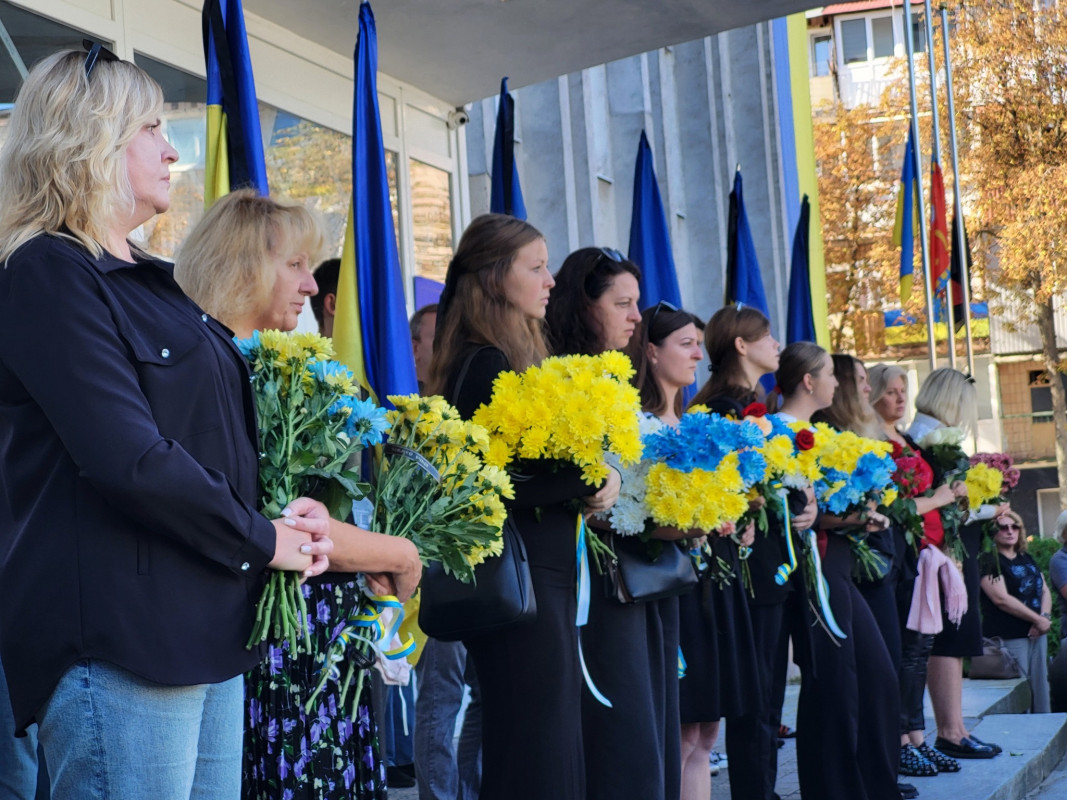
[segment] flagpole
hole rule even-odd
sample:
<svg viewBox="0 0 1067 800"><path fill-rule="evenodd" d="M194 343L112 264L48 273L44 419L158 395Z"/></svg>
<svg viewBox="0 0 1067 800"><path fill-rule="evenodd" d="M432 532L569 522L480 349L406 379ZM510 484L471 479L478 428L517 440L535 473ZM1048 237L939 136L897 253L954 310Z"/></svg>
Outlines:
<svg viewBox="0 0 1067 800"><path fill-rule="evenodd" d="M928 233L926 222L925 204L921 185L921 173L916 168L915 172L920 175L920 182L916 199L919 211L920 223L920 240L924 290L927 314L927 334L931 369L937 369L937 358L932 287L928 246ZM905 37L909 82L909 95L912 135L915 147L914 154L916 164L920 163L919 155L920 145L914 64L914 47L910 8L911 0L903 0Z"/></svg>
<svg viewBox="0 0 1067 800"><path fill-rule="evenodd" d="M934 43L931 0L924 0L925 19L928 61L930 80L932 119L932 159L940 164L940 148L939 115L936 93L937 80L934 59ZM946 304L947 342L950 368L956 368L955 328L951 298L951 292L950 288L946 292Z"/></svg>
<svg viewBox="0 0 1067 800"><path fill-rule="evenodd" d="M968 259L959 175L951 61L948 34L947 7L942 3L939 8L943 43L950 140L950 154L953 170L955 215L958 223L955 246L960 255L961 275L961 288L968 374L974 375L974 359L970 307L970 281ZM950 274L950 287L947 298L950 308L952 303Z"/></svg>

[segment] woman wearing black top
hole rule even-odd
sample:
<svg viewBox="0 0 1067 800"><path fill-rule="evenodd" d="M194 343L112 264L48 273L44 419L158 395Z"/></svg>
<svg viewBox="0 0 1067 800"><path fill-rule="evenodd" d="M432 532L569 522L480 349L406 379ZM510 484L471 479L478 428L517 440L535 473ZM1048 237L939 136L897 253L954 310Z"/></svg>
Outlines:
<svg viewBox="0 0 1067 800"><path fill-rule="evenodd" d="M608 800L628 796L659 800L677 800L679 765L677 730L672 731L672 746L668 747L664 720L666 715L668 668L677 673L677 643L668 664L664 651L664 623L658 603L621 604L608 589L606 578L596 574L603 566L594 567L588 624L581 633L584 658L594 684L612 705L606 707L587 689L582 692L582 723L587 775L587 800ZM568 256L556 276L547 315L547 332L553 351L559 355L592 355L608 350L621 350L627 346L641 317L638 307L640 273L637 266L611 249L583 248ZM638 537L614 537L614 547L636 553L646 546ZM676 630L676 616L667 602L667 629ZM607 524L594 519L591 528L607 530Z"/></svg>
<svg viewBox="0 0 1067 800"><path fill-rule="evenodd" d="M483 770L481 800L584 799L585 777L580 717L581 681L576 628L575 502L580 500L588 511L607 510L616 499L621 481L613 469L605 485L592 496L577 467L531 464L514 476L516 498L507 505L527 550L537 605L535 622L464 642L473 659L482 693ZM429 390L444 394L465 418L490 400L494 378L504 370L522 370L537 363L548 353L541 328L554 279L548 269L546 241L534 227L511 216L488 214L476 218L463 234L449 268L439 307Z"/></svg>
<svg viewBox="0 0 1067 800"><path fill-rule="evenodd" d="M1018 662L1023 676L1029 680L1032 693L1031 712L1047 714L1050 710L1050 695L1048 677L1047 636L1051 623L1051 593L1038 565L1027 552L1026 532L1021 518L1015 511L1007 511L996 518L994 541L997 554L985 553L980 556L982 627L983 636L1001 637Z"/></svg>
<svg viewBox="0 0 1067 800"><path fill-rule="evenodd" d="M823 800L899 800L901 793L897 786L899 703L896 673L876 621L852 580L853 562L850 543L844 535L850 529L865 528L869 534L886 528L889 522L883 515L870 511L865 523L856 516L842 519L823 515L819 523L819 547L832 613L844 637L833 636L829 631L817 631L813 637L816 674L803 674L798 710L798 771L802 795ZM831 406L838 383L831 357L824 349L810 342L794 342L783 351L777 377L783 400L780 416L788 420L809 421L814 413Z"/></svg>
<svg viewBox="0 0 1067 800"><path fill-rule="evenodd" d="M730 565L734 575L728 584L706 578L694 593L680 598L681 650L687 664L686 676L680 681L683 761L683 799L705 799L710 791L708 756L716 740L721 717L729 718L727 745L731 774L732 797L761 798L773 791L775 758L768 748L776 746L777 721L774 725L774 740L762 721L771 704L768 698L773 682L766 676L774 647L761 648L756 643L746 591L742 584L737 542L729 537L711 537L712 556ZM779 344L771 334L769 321L756 309L729 306L718 311L706 325L704 338L712 375L692 401L719 413L740 416L745 406L753 400L760 376L777 368ZM757 550L775 547L776 541L749 530L741 541ZM754 587L761 567L753 567ZM734 756L740 767L735 781ZM771 637L777 643L778 628ZM784 663L782 689L784 697Z"/></svg>

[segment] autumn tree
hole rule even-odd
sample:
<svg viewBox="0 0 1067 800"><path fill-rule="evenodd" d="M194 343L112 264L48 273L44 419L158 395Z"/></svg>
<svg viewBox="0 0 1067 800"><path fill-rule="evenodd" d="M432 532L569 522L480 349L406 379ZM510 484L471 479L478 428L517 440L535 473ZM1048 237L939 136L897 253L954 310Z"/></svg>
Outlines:
<svg viewBox="0 0 1067 800"><path fill-rule="evenodd" d="M1055 340L1054 301L1067 291L1067 12L1060 3L1028 0L983 0L956 7L952 52L962 175L966 177L972 208L971 230L986 232L993 241L986 267L990 290L1026 324L1035 324L1040 332L1046 371L1057 377L1065 367ZM1067 507L1067 401L1061 380L1050 380L1061 507Z"/></svg>
<svg viewBox="0 0 1067 800"><path fill-rule="evenodd" d="M899 256L891 242L901 158L893 144L905 140L906 121L887 117L880 108L860 105L850 110L838 104L820 107L813 126L827 278L830 337L833 350L866 353L881 349L883 343L874 341L871 332L882 326L867 324L882 314L884 301L896 292Z"/></svg>

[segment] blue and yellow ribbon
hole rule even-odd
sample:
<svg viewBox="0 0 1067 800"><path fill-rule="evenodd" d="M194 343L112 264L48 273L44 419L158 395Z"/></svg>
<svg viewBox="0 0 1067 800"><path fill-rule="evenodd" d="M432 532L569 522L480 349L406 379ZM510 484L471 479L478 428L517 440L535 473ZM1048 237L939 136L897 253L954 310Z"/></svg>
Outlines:
<svg viewBox="0 0 1067 800"><path fill-rule="evenodd" d="M777 492L782 505L785 530L785 537L789 561L776 569L775 582L778 586L783 586L798 566L798 562L792 535L791 520L787 499L787 491L783 488Z"/></svg>
<svg viewBox="0 0 1067 800"><path fill-rule="evenodd" d="M584 516L579 513L576 530L576 557L577 579L576 585L577 601L576 628L580 628L586 625L588 621L591 597L591 586L587 538L588 534ZM611 702L597 689L588 671L583 655L580 630L577 634L578 644L578 654L583 677L588 688L593 697L603 705L609 708L613 707Z"/></svg>

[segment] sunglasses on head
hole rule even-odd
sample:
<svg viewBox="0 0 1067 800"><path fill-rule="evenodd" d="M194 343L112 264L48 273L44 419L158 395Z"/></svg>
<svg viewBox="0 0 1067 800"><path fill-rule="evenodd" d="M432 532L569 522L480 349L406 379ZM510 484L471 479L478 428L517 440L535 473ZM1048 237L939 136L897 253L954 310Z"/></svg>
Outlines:
<svg viewBox="0 0 1067 800"><path fill-rule="evenodd" d="M88 52L84 63L85 75L88 80L98 60L102 59L105 61L117 61L121 60L116 54L98 42L94 42L88 39L83 39L83 48Z"/></svg>
<svg viewBox="0 0 1067 800"><path fill-rule="evenodd" d="M651 328L657 316L661 311L666 310L670 312L678 312L679 308L668 301L662 300L657 303L649 320L648 327Z"/></svg>
<svg viewBox="0 0 1067 800"><path fill-rule="evenodd" d="M620 263L626 259L620 251L612 248L600 247L602 248L598 248L599 253L599 257L606 258L616 263Z"/></svg>

